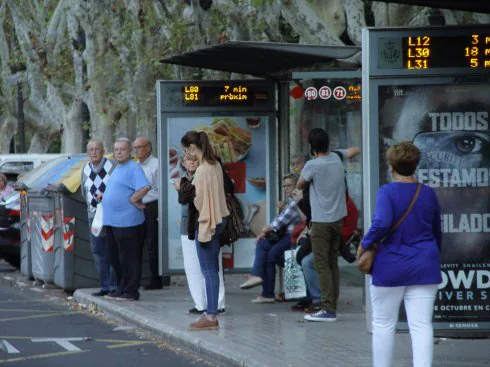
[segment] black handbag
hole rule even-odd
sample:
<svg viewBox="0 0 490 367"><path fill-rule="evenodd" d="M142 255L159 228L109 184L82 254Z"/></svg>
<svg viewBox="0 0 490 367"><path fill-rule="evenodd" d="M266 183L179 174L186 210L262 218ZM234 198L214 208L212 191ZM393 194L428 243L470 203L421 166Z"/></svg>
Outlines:
<svg viewBox="0 0 490 367"><path fill-rule="evenodd" d="M227 194L226 199L227 207L230 213L225 227L220 237L220 246L229 245L235 243L238 239L246 234L246 231L242 221L244 219L240 204L236 197L232 194Z"/></svg>
<svg viewBox="0 0 490 367"><path fill-rule="evenodd" d="M305 236L298 240L298 249L296 255L296 259L297 263L301 266L301 261L302 263L303 258L310 254L312 251L312 247L311 240L309 236Z"/></svg>
<svg viewBox="0 0 490 367"><path fill-rule="evenodd" d="M286 228L283 228L279 230L272 230L266 233L265 238L271 245L274 245L281 240L281 238L285 235L286 231Z"/></svg>

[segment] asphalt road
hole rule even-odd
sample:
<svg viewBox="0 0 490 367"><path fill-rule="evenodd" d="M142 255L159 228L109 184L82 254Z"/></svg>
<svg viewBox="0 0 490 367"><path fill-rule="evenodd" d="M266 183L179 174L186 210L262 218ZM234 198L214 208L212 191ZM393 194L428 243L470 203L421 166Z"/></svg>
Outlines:
<svg viewBox="0 0 490 367"><path fill-rule="evenodd" d="M55 291L57 296L52 296L49 291L34 288L29 285L17 287L0 280L0 365L31 367L113 367L131 367L136 366L155 367L212 366L206 362L180 350L174 350L130 327L103 320L86 312L73 310L73 306L60 297L61 291ZM0 264L0 277L8 276L11 269L7 264Z"/></svg>

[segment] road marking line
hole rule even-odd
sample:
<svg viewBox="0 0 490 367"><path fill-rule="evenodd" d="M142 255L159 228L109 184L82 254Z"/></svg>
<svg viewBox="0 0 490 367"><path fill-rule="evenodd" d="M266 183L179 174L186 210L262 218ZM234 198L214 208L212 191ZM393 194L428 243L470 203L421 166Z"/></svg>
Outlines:
<svg viewBox="0 0 490 367"><path fill-rule="evenodd" d="M50 314L36 315L27 316L21 317L17 317L4 319L0 319L0 322L4 322L13 321L23 320L41 318L59 316L80 314L77 312L72 311L70 312L62 312Z"/></svg>
<svg viewBox="0 0 490 367"><path fill-rule="evenodd" d="M27 309L0 309L0 312L33 312L50 313L56 313L61 311L44 310L40 310L32 309L31 310Z"/></svg>
<svg viewBox="0 0 490 367"><path fill-rule="evenodd" d="M89 350L82 350L84 351L74 352L63 352L51 353L34 355L26 357L20 357L16 358L8 359L4 361L0 361L0 364L16 362L30 360L43 359L53 357L58 357L70 355L75 354L81 354L79 353L89 352Z"/></svg>
<svg viewBox="0 0 490 367"><path fill-rule="evenodd" d="M9 304L18 303L42 303L51 302L51 301L47 299L45 300L40 299L42 300L6 300L0 301L0 304L5 304L5 303Z"/></svg>
<svg viewBox="0 0 490 367"><path fill-rule="evenodd" d="M147 341L131 341L131 342L114 345L107 346L108 349L122 348L127 347L137 346L146 344L150 344L153 342Z"/></svg>
<svg viewBox="0 0 490 367"><path fill-rule="evenodd" d="M7 339L12 340L29 340L33 342L39 342L50 341L58 343L61 346L71 352L83 352L87 350L81 350L75 346L68 342L71 341L87 341L86 338L34 338L30 337L8 336L0 336L0 339L2 339L6 342ZM105 347L111 349L130 347L148 344L153 344L153 341L135 340L129 340L107 339L93 339L93 343L94 342L113 344ZM66 345L63 341L67 341ZM74 349L68 349L72 347ZM62 344L60 342L61 340Z"/></svg>
<svg viewBox="0 0 490 367"><path fill-rule="evenodd" d="M115 328L114 327L113 331L121 331L132 330L136 328L132 326L131 326L119 326Z"/></svg>
<svg viewBox="0 0 490 367"><path fill-rule="evenodd" d="M85 338L81 338L77 337L78 338L39 338L31 339L31 341L35 343L46 342L53 342L57 344L68 351L73 352L77 352L82 351L82 350L71 343L71 341L83 341L84 339Z"/></svg>
<svg viewBox="0 0 490 367"><path fill-rule="evenodd" d="M17 349L11 344L6 340L0 340L0 349L1 349L7 352L7 354L18 354L21 352Z"/></svg>
<svg viewBox="0 0 490 367"><path fill-rule="evenodd" d="M117 339L92 339L91 341L97 342L108 343L135 343L146 342L146 341L139 340ZM38 339L42 339L41 337L25 336L0 336L0 339L11 340L27 340ZM58 337L58 339L66 339L68 338L64 338ZM85 340L87 339L83 338L81 339ZM149 340L148 342L151 343ZM52 337L55 338L57 337Z"/></svg>

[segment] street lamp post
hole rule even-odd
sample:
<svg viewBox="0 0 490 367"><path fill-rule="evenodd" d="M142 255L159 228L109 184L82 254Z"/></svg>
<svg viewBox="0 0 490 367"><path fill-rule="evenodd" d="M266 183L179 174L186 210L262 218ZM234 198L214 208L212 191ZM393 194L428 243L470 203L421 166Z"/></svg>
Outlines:
<svg viewBox="0 0 490 367"><path fill-rule="evenodd" d="M19 140L19 153L26 153L25 146L25 125L24 110L23 105L24 107L23 99L22 84L20 79L17 84L17 113L18 127L17 125Z"/></svg>
<svg viewBox="0 0 490 367"><path fill-rule="evenodd" d="M23 66L12 70L13 74L9 75L7 80L10 85L17 87L17 130L19 141L19 149L18 153L26 153L25 124L24 108L23 89L23 82L26 77L25 72L25 65Z"/></svg>

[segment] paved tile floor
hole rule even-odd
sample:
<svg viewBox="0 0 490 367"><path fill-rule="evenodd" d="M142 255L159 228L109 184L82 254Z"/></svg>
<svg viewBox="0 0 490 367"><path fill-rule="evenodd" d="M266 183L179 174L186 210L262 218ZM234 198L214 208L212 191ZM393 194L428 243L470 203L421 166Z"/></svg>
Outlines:
<svg viewBox="0 0 490 367"><path fill-rule="evenodd" d="M205 357L212 358L220 365L253 366L371 366L370 335L366 331L366 321L362 298L362 278L350 268L344 269L341 292L338 309L338 321L333 323L313 323L304 321L302 313L290 311L291 302L260 305L249 303L259 293L260 289L240 290L238 286L239 281L227 282L226 297L226 315L220 317L220 331L189 332L186 327L197 318L187 314L187 310L193 306L187 287L182 285L169 287L159 291L142 291L140 302L120 302L91 297L92 290L78 290L75 294L75 299L82 303L96 303L99 309L140 326L158 334L169 342L192 349ZM475 367L488 365L490 357L488 340L443 339L435 347L434 366ZM395 366L411 366L411 347L409 334L398 334L395 355Z"/></svg>

